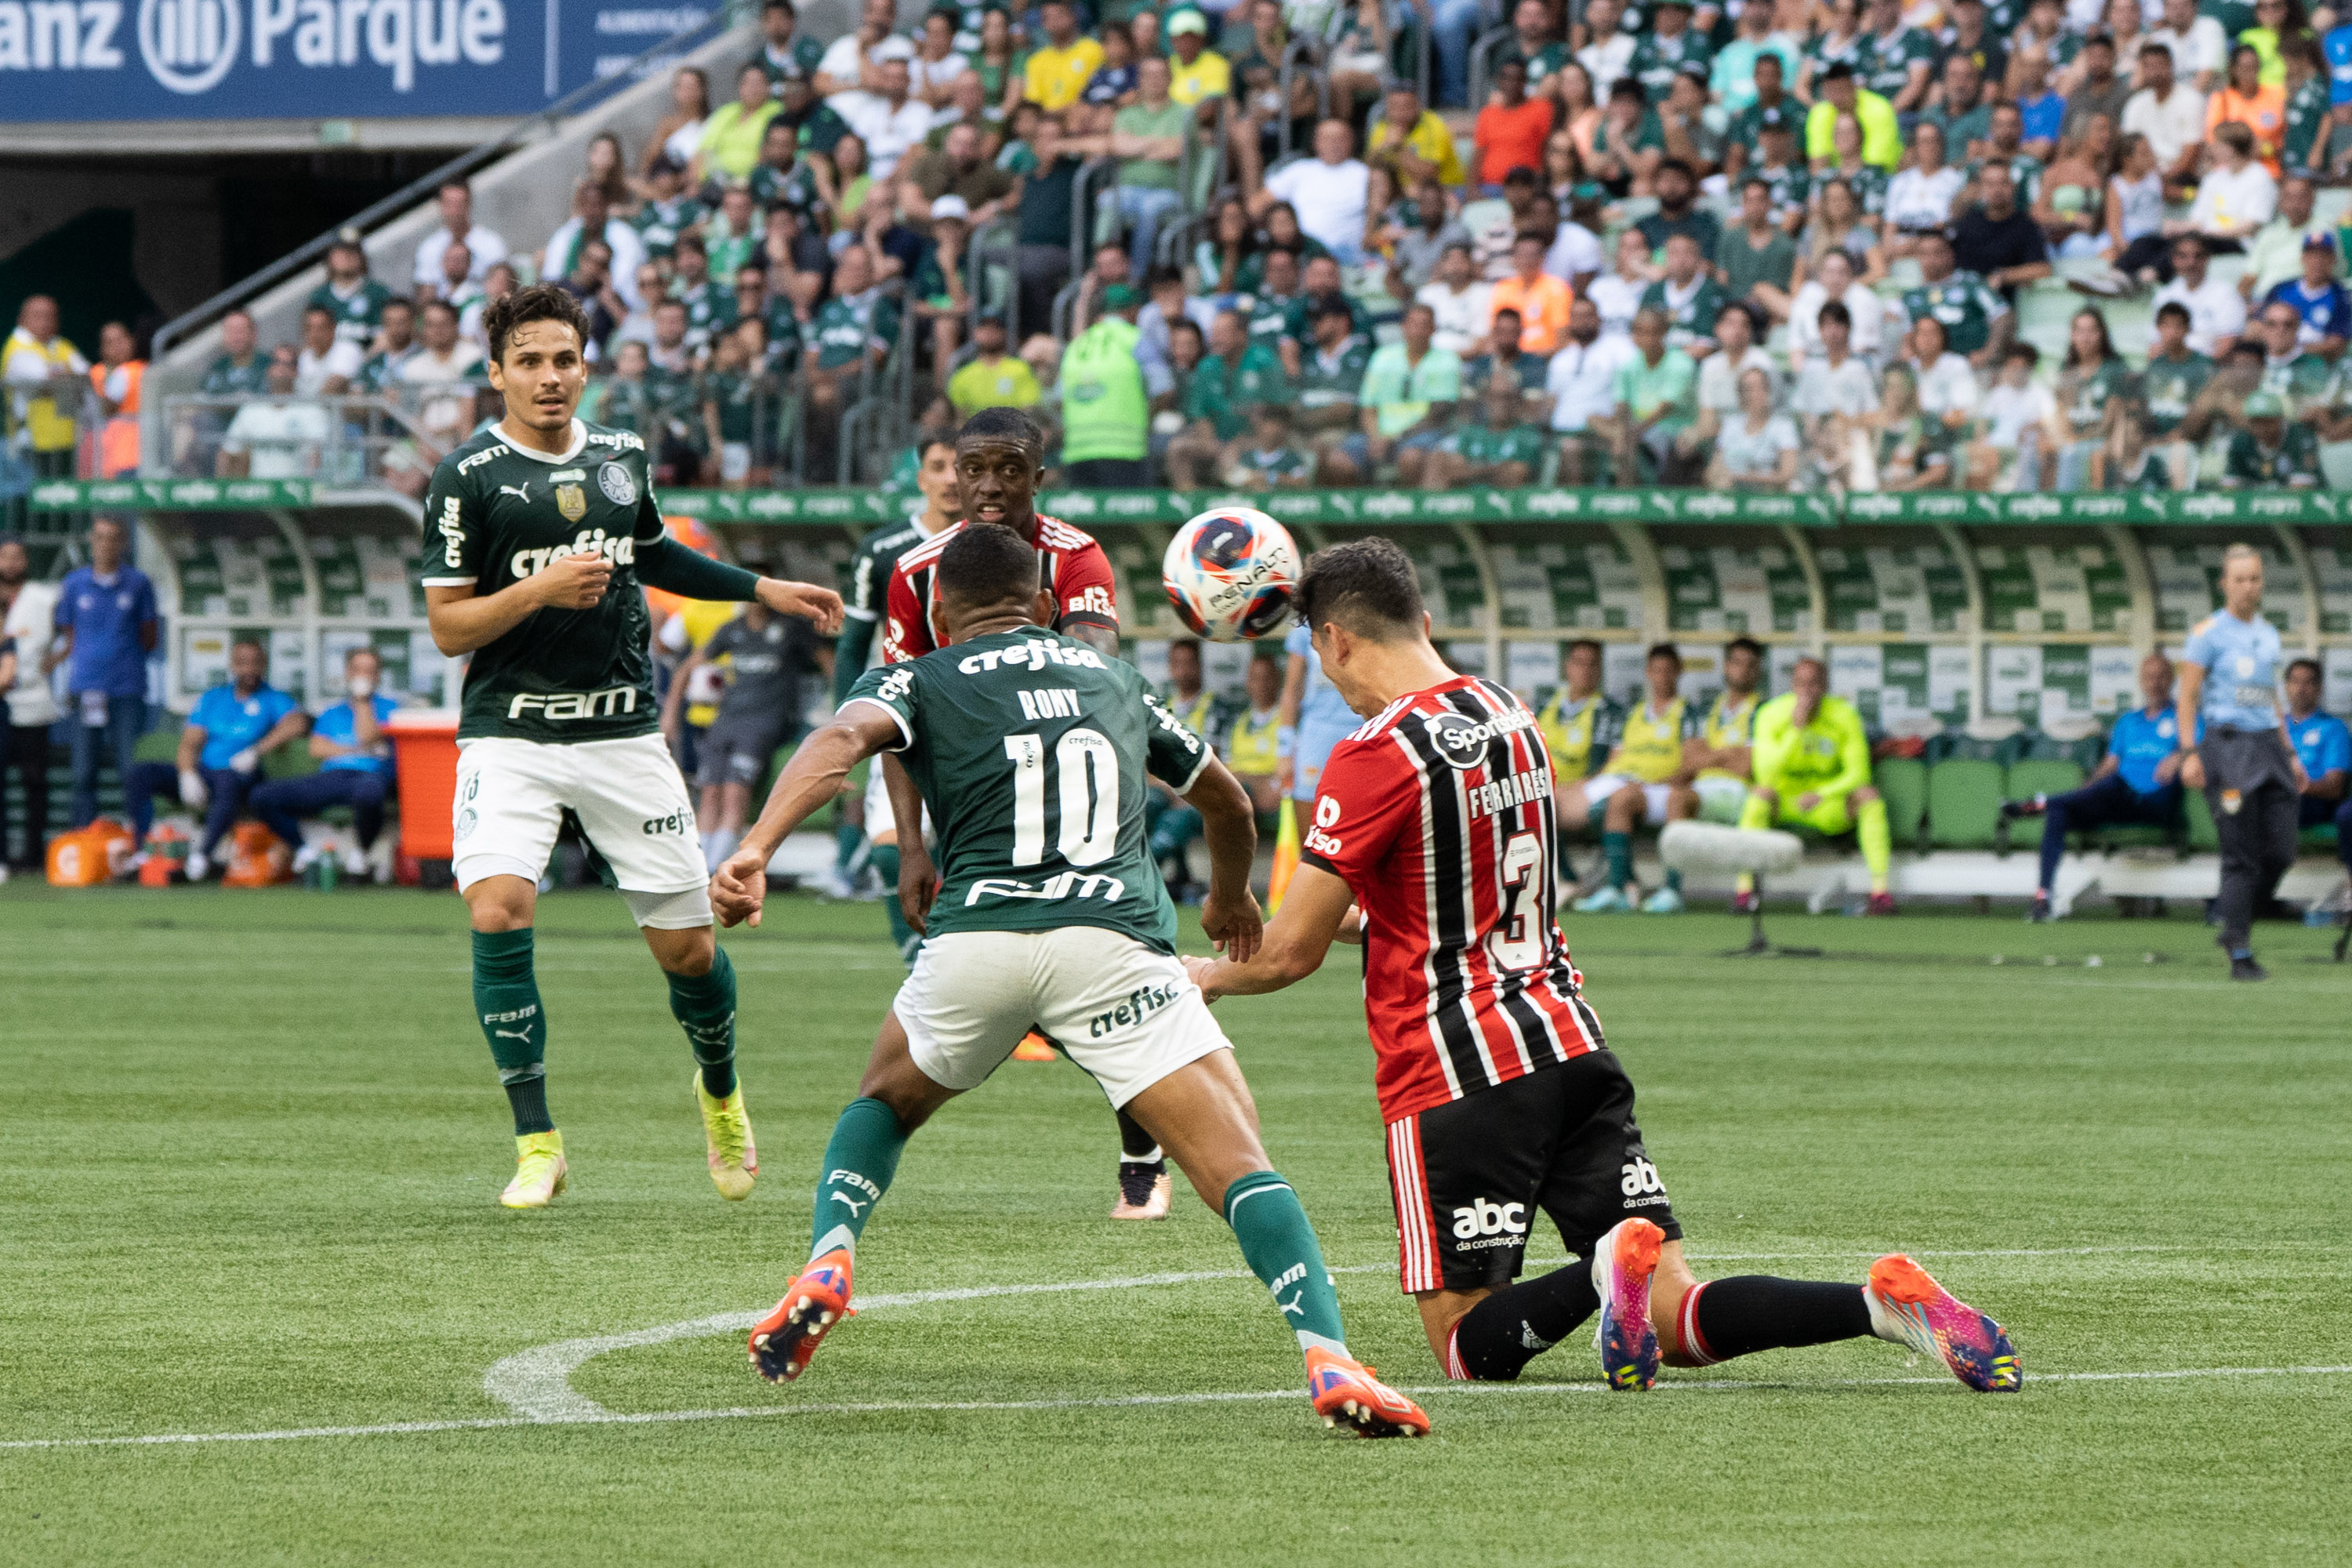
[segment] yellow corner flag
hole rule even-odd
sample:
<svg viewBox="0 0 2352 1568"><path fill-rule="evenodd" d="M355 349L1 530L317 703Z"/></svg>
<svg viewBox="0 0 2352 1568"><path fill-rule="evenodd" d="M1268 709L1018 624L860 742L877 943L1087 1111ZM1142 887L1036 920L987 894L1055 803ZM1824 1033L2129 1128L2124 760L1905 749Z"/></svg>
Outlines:
<svg viewBox="0 0 2352 1568"><path fill-rule="evenodd" d="M1267 909L1268 916L1277 912L1288 884L1300 861L1300 839L1294 801L1286 795L1280 803L1276 844L1270 879Z"/></svg>

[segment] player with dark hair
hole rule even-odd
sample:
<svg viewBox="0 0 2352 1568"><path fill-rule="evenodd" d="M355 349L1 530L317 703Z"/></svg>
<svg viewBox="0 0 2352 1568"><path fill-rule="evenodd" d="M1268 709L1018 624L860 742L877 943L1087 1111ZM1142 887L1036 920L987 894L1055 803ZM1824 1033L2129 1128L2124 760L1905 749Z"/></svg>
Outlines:
<svg viewBox="0 0 2352 1568"><path fill-rule="evenodd" d="M961 516L961 494L955 468L956 447L952 437L933 434L918 441L916 485L924 505L905 520L873 530L860 542L846 569L845 616L835 651L834 701L837 708L870 663L894 566L906 552L954 525ZM908 964L919 937L907 922L896 893L899 863L896 824L880 767L872 770L864 796L844 796L849 811L837 835L836 869L845 883L856 881L869 860L882 877L893 942Z"/></svg>
<svg viewBox="0 0 2352 1568"><path fill-rule="evenodd" d="M1044 435L1034 421L1017 408L997 407L980 411L963 424L956 437L956 469L962 519L900 556L890 574L884 626L884 659L890 664L919 657L937 647L931 618L939 556L961 530L971 523L1003 523L1038 552L1045 589L1054 596L1052 629L1076 637L1108 658L1118 657L1117 581L1104 551L1088 534L1035 510L1035 492L1043 476ZM1172 1186L1162 1151L1134 1119L1119 1113L1118 1198L1111 1212L1114 1219L1164 1219L1171 1210ZM898 895L903 915L913 930L921 931L939 887L939 876L919 834L906 834L899 840ZM891 816L896 822L920 822L921 797L894 755L881 760Z"/></svg>
<svg viewBox="0 0 2352 1568"><path fill-rule="evenodd" d="M560 287L537 284L494 301L484 312L490 384L504 398L504 416L446 457L435 469L425 507L423 580L432 636L444 655L471 655L462 699L452 868L471 916L474 1005L514 1112L519 1169L499 1200L509 1208L543 1207L564 1188L568 1164L544 1095L548 1023L533 974L536 888L567 813L607 866L668 982L671 1007L693 1047L710 1175L727 1198L749 1194L757 1157L734 1063L735 984L730 963L715 943L694 812L677 767L658 732L643 584L696 599L749 601L835 629L842 603L829 589L760 577L667 539L639 436L579 421L586 324L580 305Z"/></svg>
<svg viewBox="0 0 2352 1568"><path fill-rule="evenodd" d="M1392 542L1369 537L1318 552L1303 572L1295 604L1328 676L1368 721L1331 754L1296 875L1255 957L1187 961L1206 997L1281 990L1318 969L1336 939L1364 942L1364 992L1400 1235L1402 1287L1417 1300L1428 1341L1451 1378L1507 1380L1595 1313L1603 1378L1615 1389L1648 1388L1661 1363L1697 1367L1756 1351L1876 1335L1939 1357L1968 1386L1990 1392L2018 1387L2021 1363L1999 1326L1951 1296L1901 1254L1877 1259L1864 1286L1755 1277L1696 1281L1681 1256L1680 1228L1633 1117L1634 1089L1605 1041L1560 931L1552 918L1553 771L1535 717L1502 685L1451 673L1433 648L1413 566ZM1578 1262L1517 1285L1533 1212L1548 1214Z"/></svg>
<svg viewBox="0 0 2352 1568"><path fill-rule="evenodd" d="M953 1096L979 1087L1033 1026L1042 1028L1174 1156L1202 1199L1223 1215L1303 1349L1316 1413L1370 1436L1425 1433L1428 1417L1348 1355L1335 1290L1314 1233L1292 1187L1268 1167L1246 1082L1174 950L1175 912L1146 847L1146 776L1165 783L1202 814L1213 868L1201 917L1209 937L1244 959L1257 947L1262 920L1248 886L1256 833L1248 795L1202 740L1167 712L1133 666L1045 625L1062 611L1061 595L1043 589L1034 542L998 524L959 528L929 562L927 625L938 649L862 676L834 721L796 751L741 851L713 877L710 897L727 922L759 919L767 858L787 832L830 798L855 763L882 752L899 755L939 823L942 890L912 971L885 1021L856 1098L838 1118L819 1169L809 1264L750 1338L751 1361L772 1382L798 1377L827 1332L851 1310L854 1252L912 1133Z"/></svg>

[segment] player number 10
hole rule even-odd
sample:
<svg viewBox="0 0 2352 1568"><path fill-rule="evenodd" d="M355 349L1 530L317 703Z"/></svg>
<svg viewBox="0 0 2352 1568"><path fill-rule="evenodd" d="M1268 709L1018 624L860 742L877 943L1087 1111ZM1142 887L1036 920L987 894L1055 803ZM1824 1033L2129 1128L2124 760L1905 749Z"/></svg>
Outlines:
<svg viewBox="0 0 2352 1568"><path fill-rule="evenodd" d="M1108 858L1116 848L1118 805L1118 764L1116 751L1099 731L1079 726L1063 732L1054 745L1053 758L1058 775L1059 831L1058 848L1061 858L1072 867L1087 867ZM1045 818L1046 755L1043 739L1034 733L1005 736L1004 751L1014 764L1014 840L1011 863L1017 867L1041 864L1045 857Z"/></svg>

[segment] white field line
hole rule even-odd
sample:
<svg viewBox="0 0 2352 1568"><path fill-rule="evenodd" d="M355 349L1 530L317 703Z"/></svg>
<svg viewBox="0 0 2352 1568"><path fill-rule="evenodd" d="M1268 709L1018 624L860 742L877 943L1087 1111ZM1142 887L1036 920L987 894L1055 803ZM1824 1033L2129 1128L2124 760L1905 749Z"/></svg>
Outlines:
<svg viewBox="0 0 2352 1568"><path fill-rule="evenodd" d="M483 1430L557 1425L649 1425L811 1415L919 1413L1017 1413L1195 1405L1303 1398L1301 1388L1006 1401L883 1401L599 1415L537 1420L521 1416L257 1431L0 1441L0 1450L47 1449L276 1441ZM2065 1373L2029 1376L2029 1385L2352 1373L2352 1364L2279 1367L2240 1367ZM1655 1384L1652 1393L1723 1393L1751 1390L1799 1393L1815 1389L1954 1384L1948 1375L1769 1382L1706 1378ZM1590 1394L1612 1392L1605 1384L1596 1381L1564 1383L1451 1383L1431 1385L1401 1385L1401 1392L1422 1399L1463 1394Z"/></svg>

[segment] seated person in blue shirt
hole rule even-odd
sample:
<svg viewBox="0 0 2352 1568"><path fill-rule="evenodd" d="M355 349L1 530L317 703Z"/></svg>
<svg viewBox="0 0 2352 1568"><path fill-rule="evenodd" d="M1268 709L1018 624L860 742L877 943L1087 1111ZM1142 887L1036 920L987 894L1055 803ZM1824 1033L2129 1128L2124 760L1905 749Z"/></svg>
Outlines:
<svg viewBox="0 0 2352 1568"><path fill-rule="evenodd" d="M191 882L203 881L211 872L213 852L236 822L259 778L262 755L306 731L309 721L291 697L267 685L267 654L258 644L239 640L230 649L230 683L210 689L198 701L180 737L175 764L143 763L133 767L126 795L136 835L142 843L152 821L153 799L159 797L206 814L202 836L188 858L186 873Z"/></svg>
<svg viewBox="0 0 2352 1568"><path fill-rule="evenodd" d="M2110 731L2107 753L2084 787L2060 795L2005 803L2000 813L2006 820L2040 815L2044 817L2037 888L2028 919L2036 924L2052 919L2052 887L2068 833L2112 825L2176 826L2181 816L2182 787L2173 700L2174 669L2162 654L2150 654L2138 668L2143 709L2120 714Z"/></svg>
<svg viewBox="0 0 2352 1568"><path fill-rule="evenodd" d="M2308 777L2300 797L2300 828L2333 825L2336 831L2336 850L2348 870L2352 870L2352 730L2340 719L2318 710L2323 676L2317 661L2300 658L2287 666L2283 681L2288 707L2287 731Z"/></svg>
<svg viewBox="0 0 2352 1568"><path fill-rule="evenodd" d="M381 727L398 709L397 701L381 693L382 659L372 647L352 648L343 662L348 700L325 710L315 721L309 742L310 753L319 761L319 771L310 776L273 781L254 791L249 803L252 812L282 839L298 849L293 868L299 873L317 859L323 847L304 846L299 821L339 805L352 809L357 844L343 855L344 870L355 877L368 873L369 853L384 825L385 803L394 784L393 750Z"/></svg>

